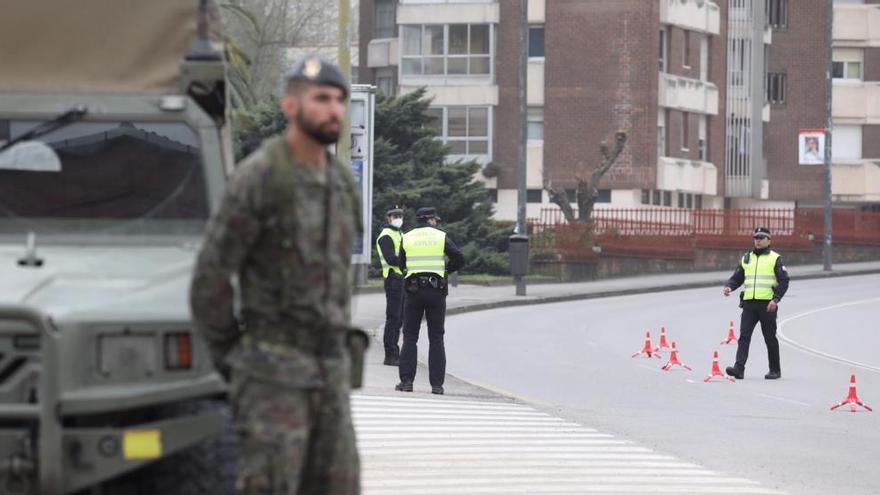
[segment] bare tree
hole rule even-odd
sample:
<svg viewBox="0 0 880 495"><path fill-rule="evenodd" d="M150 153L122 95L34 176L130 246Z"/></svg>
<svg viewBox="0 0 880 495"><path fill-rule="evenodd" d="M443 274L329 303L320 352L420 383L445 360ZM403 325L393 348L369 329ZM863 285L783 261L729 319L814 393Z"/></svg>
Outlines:
<svg viewBox="0 0 880 495"><path fill-rule="evenodd" d="M276 94L281 82L288 48L320 44L329 28L335 30L336 9L325 0L229 0L220 4L224 14L224 27L230 42L232 85L241 106L248 106Z"/></svg>
<svg viewBox="0 0 880 495"><path fill-rule="evenodd" d="M589 179L577 174L576 200L578 207L578 213L576 217L565 190L557 189L549 179L544 188L549 194L551 201L560 207L566 221L570 224L590 224L595 203L598 198L598 185L605 174L613 167L624 148L628 137L625 131L616 131L613 149L604 141L600 147L600 151L602 160L600 165L594 169Z"/></svg>

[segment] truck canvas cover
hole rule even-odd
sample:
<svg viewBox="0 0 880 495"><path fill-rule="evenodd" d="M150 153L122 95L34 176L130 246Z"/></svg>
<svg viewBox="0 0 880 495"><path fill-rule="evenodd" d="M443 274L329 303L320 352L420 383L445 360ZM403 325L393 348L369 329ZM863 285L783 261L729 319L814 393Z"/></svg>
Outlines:
<svg viewBox="0 0 880 495"><path fill-rule="evenodd" d="M15 15L0 15L0 91L54 92L59 93L82 92L176 92L181 62L196 38L199 0L15 0L3 6L5 10L15 9Z"/></svg>

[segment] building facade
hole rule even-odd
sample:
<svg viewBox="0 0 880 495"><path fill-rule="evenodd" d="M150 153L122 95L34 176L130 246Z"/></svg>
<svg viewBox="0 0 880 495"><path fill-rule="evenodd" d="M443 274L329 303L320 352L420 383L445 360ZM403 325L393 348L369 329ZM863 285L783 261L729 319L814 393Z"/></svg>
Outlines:
<svg viewBox="0 0 880 495"><path fill-rule="evenodd" d="M826 0L529 0L528 80L527 216L534 217L551 204L543 186L550 183L573 193L578 176L586 176L600 162L599 143L610 141L617 130L627 131L628 141L622 156L600 184L599 207L720 208L816 206L823 202L823 167L803 164L804 132L825 128L827 23ZM359 81L375 83L385 94L406 93L424 85L432 97L438 137L451 146L452 159L474 159L499 172L490 178L479 175L493 194L498 219L516 218L516 169L519 132L518 81L520 0L361 0ZM834 40L834 196L839 206L868 207L880 203L880 184L877 179L880 129L875 127L879 107L871 77L879 77L880 61L880 20L879 0L835 3Z"/></svg>

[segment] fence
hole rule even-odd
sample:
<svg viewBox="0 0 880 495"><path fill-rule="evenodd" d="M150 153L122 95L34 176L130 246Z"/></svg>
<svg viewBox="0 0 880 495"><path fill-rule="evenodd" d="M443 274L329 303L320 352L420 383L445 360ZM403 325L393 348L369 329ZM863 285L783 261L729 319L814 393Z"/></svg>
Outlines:
<svg viewBox="0 0 880 495"><path fill-rule="evenodd" d="M684 257L696 247L721 248L741 247L743 236L749 236L757 226L768 227L773 234L775 246L790 250L811 251L814 243L821 243L824 235L824 211L820 209L706 209L696 210L665 208L619 209L594 209L591 226L568 226L558 208L543 208L539 218L529 219L533 242L535 248L560 248L559 239L565 239L565 251L573 250L571 228L589 232L589 239L599 245L637 255L641 252L648 255L657 251L670 249L672 257ZM880 213L851 210L833 210L833 242L841 244L880 245ZM588 247L592 250L594 246L581 246L581 250Z"/></svg>

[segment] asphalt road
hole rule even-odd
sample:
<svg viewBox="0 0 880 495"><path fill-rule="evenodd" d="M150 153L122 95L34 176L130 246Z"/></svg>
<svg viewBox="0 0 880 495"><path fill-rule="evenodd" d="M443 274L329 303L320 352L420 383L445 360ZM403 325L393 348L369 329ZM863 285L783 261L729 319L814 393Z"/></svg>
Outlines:
<svg viewBox="0 0 880 495"><path fill-rule="evenodd" d="M745 380L733 384L723 380L704 383L715 349L720 351L722 369L733 362L736 345L719 345L731 320L740 321L735 297L721 297L720 288L688 290L493 310L450 317L445 328L449 374L523 400L550 414L618 436L708 468L758 481L763 485L795 494L880 493L880 367L880 276L871 275L799 282L795 279L780 308L780 333L792 343L782 343L782 381L763 380L767 367L766 350L758 328L754 334ZM656 346L661 324L667 327L669 340L677 341L681 359L695 371L660 371L667 359L631 358L643 345L645 331L650 329ZM852 414L846 409L831 412L828 407L846 397L851 372L857 375L859 395L877 412Z"/></svg>

